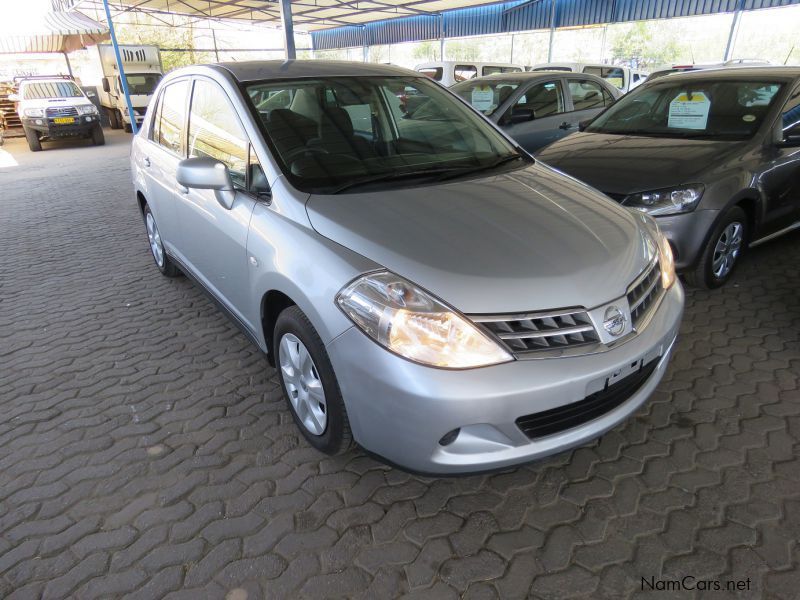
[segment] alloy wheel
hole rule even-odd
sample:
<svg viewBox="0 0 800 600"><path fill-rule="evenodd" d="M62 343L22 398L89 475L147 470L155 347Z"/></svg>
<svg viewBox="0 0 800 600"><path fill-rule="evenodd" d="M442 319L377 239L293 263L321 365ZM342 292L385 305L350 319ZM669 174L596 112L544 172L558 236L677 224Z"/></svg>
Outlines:
<svg viewBox="0 0 800 600"><path fill-rule="evenodd" d="M743 225L738 222L732 222L723 230L719 237L715 246L712 261L712 271L715 277L722 279L726 277L732 270L741 250L743 239Z"/></svg>
<svg viewBox="0 0 800 600"><path fill-rule="evenodd" d="M316 366L305 345L294 334L287 333L281 338L279 351L281 372L288 396L298 418L306 429L312 434L318 436L323 434L327 426L327 406L324 389Z"/></svg>
<svg viewBox="0 0 800 600"><path fill-rule="evenodd" d="M151 212L147 212L146 219L146 223L147 233L152 254L157 264L162 269L164 265L164 251L160 235L153 216Z"/></svg>

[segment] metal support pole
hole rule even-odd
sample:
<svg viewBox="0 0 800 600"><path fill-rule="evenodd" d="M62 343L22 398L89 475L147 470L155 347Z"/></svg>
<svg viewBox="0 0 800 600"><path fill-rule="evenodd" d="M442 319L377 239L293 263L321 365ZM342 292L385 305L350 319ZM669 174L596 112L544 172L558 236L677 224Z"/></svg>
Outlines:
<svg viewBox="0 0 800 600"><path fill-rule="evenodd" d="M134 135L139 131L136 123L135 113L131 102L129 90L116 36L108 3L108 0L103 0L104 7L110 35L121 82L131 124L131 130Z"/></svg>
<svg viewBox="0 0 800 600"><path fill-rule="evenodd" d="M726 61L731 60L734 47L741 19L742 11L741 7L735 11L731 26L723 60Z"/></svg>
<svg viewBox="0 0 800 600"><path fill-rule="evenodd" d="M67 51L63 53L66 62L67 70L68 68L68 73L71 78L75 78L74 77L70 62Z"/></svg>
<svg viewBox="0 0 800 600"><path fill-rule="evenodd" d="M296 53L293 30L293 24L291 4L291 0L280 0L280 12L284 35L284 39L286 59L292 60L296 59Z"/></svg>
<svg viewBox="0 0 800 600"><path fill-rule="evenodd" d="M554 37L556 26L555 20L556 14L556 0L552 0L551 4L550 25L549 47L548 50L548 62L552 62L554 41Z"/></svg>
<svg viewBox="0 0 800 600"><path fill-rule="evenodd" d="M440 31L439 44L439 60L444 61L445 38L444 21L444 17L442 13L439 13L439 27Z"/></svg>
<svg viewBox="0 0 800 600"><path fill-rule="evenodd" d="M212 34L213 45L215 56L216 63L217 62L219 62L219 56L217 42L215 32L216 31L212 28L211 30Z"/></svg>
<svg viewBox="0 0 800 600"><path fill-rule="evenodd" d="M513 33L511 35L511 40L510 57L509 62L513 64L514 62L513 57L514 59L514 41L515 37Z"/></svg>

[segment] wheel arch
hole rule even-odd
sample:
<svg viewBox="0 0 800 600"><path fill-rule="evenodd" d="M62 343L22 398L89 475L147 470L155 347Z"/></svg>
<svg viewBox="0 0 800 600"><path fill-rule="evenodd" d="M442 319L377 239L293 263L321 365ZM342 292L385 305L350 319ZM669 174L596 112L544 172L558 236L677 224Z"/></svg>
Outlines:
<svg viewBox="0 0 800 600"><path fill-rule="evenodd" d="M284 292L276 289L273 289L266 292L262 297L260 310L262 330L269 364L274 367L276 364L273 343L273 335L278 317L283 310L292 306L297 306L297 302Z"/></svg>

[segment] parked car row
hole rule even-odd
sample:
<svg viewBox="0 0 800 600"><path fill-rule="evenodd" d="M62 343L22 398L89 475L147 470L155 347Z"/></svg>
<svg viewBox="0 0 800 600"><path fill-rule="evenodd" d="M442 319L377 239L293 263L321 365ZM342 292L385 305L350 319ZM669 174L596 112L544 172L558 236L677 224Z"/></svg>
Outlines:
<svg viewBox="0 0 800 600"><path fill-rule="evenodd" d="M190 67L170 72L160 84L130 153L133 182L155 265L166 277L184 273L202 287L275 365L293 418L308 442L323 452L338 453L354 442L392 463L424 473L459 473L507 467L585 443L632 415L653 391L665 372L680 325L685 294L676 276L671 246L650 215L626 209L580 181L561 174L537 160L474 109L476 96L464 102L430 79L403 69L371 64L316 61L273 61ZM570 74L543 74L554 86L533 88L523 79L501 103L497 84L482 100L503 109L520 103L535 116L548 95L560 94L567 108L579 103L583 84L605 99L606 83L589 77L571 87ZM520 72L497 77L505 83Z"/></svg>

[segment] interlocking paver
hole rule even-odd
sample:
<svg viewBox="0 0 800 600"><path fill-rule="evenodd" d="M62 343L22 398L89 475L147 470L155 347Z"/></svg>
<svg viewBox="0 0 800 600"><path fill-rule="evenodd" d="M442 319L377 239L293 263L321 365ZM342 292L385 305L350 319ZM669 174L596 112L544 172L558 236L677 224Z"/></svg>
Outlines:
<svg viewBox="0 0 800 600"><path fill-rule="evenodd" d="M647 598L640 577L668 578L681 573L724 579L752 578L751 597L795 598L798 584L800 521L800 233L754 249L726 288L710 292L688 290L686 314L672 364L654 396L633 418L582 448L501 473L455 478L424 478L393 469L356 450L340 457L322 457L301 439L283 403L274 370L188 279L162 279L153 267L129 183L127 134L109 132L103 149L54 143L43 153L29 154L22 140L9 140L4 148L20 165L0 168L0 436L0 598L284 598L345 596L367 598Z"/></svg>

